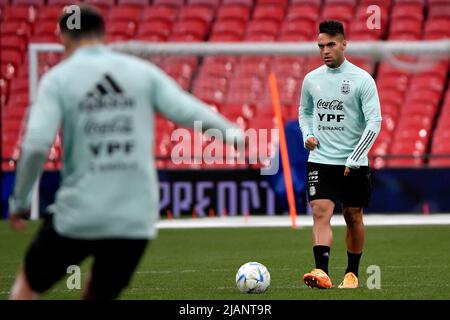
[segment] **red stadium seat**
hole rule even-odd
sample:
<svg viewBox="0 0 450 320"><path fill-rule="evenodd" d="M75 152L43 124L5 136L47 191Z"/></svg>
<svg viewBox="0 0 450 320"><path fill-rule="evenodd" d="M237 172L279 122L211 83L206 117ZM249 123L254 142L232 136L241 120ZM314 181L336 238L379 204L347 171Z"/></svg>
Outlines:
<svg viewBox="0 0 450 320"><path fill-rule="evenodd" d="M29 40L29 43L59 43L59 40L57 36L53 34L43 34L39 35L32 35Z"/></svg>
<svg viewBox="0 0 450 320"><path fill-rule="evenodd" d="M153 21L149 21L141 22L138 27L138 35L141 36L145 36L156 35L160 36L164 39L167 39L171 33L172 26L170 22L163 20L155 20Z"/></svg>
<svg viewBox="0 0 450 320"><path fill-rule="evenodd" d="M438 18L445 18L449 19L450 17L450 6L447 4L444 4L440 5L434 5L429 7L428 14L428 19L430 20Z"/></svg>
<svg viewBox="0 0 450 320"><path fill-rule="evenodd" d="M147 7L152 1L146 0L117 0L117 4L119 5L134 6L138 7L143 8Z"/></svg>
<svg viewBox="0 0 450 320"><path fill-rule="evenodd" d="M125 39L130 38L132 38L136 33L137 26L135 22L131 21L127 22L128 21L117 21L115 22L108 22L106 25L106 31L107 35L110 35L115 37L118 38L121 36L125 37Z"/></svg>
<svg viewBox="0 0 450 320"><path fill-rule="evenodd" d="M254 20L273 20L279 24L283 21L284 17L284 8L280 6L270 5L271 6L267 5L263 6L256 6L254 10L253 17Z"/></svg>
<svg viewBox="0 0 450 320"><path fill-rule="evenodd" d="M13 20L15 21L5 21L0 24L1 32L2 37L6 35L16 35L21 36L25 38L28 38L32 33L32 28L30 24L28 22L24 21L17 21Z"/></svg>
<svg viewBox="0 0 450 320"><path fill-rule="evenodd" d="M327 19L335 19L346 23L344 24L348 24L351 19L353 18L354 8L354 7L348 5L336 4L338 5L331 4L330 5L326 5L323 9L321 18L324 20ZM345 27L344 30L346 29Z"/></svg>
<svg viewBox="0 0 450 320"><path fill-rule="evenodd" d="M9 22L14 21L25 21L31 24L33 24L37 18L37 9L33 7L29 6L22 5L18 6L10 6L6 8L3 14L4 14L4 20Z"/></svg>
<svg viewBox="0 0 450 320"><path fill-rule="evenodd" d="M279 28L278 24L272 20L253 20L255 21L250 21L247 27L247 34L250 35L266 35L275 36L278 34Z"/></svg>
<svg viewBox="0 0 450 320"><path fill-rule="evenodd" d="M136 23L138 23L140 19L142 11L142 9L138 7L126 6L114 6L116 7L112 7L109 11L108 18L108 22L129 21L133 21Z"/></svg>
<svg viewBox="0 0 450 320"><path fill-rule="evenodd" d="M384 113L382 115L382 125L381 123L382 130L385 130L389 132L393 132L395 130L397 123L397 116L394 115L396 114ZM393 109L394 111L392 112L395 112L395 109Z"/></svg>
<svg viewBox="0 0 450 320"><path fill-rule="evenodd" d="M436 91L440 93L442 92L445 85L446 79L436 76L425 74L421 75L416 75L411 79L410 86L410 90L414 91L417 90L424 89L428 89Z"/></svg>
<svg viewBox="0 0 450 320"><path fill-rule="evenodd" d="M197 20L203 22L205 25L205 27L208 27L214 17L214 10L208 7L198 6L187 6L189 7L184 7L180 9L179 14L179 19L182 20Z"/></svg>
<svg viewBox="0 0 450 320"><path fill-rule="evenodd" d="M438 143L433 143L430 160L429 161L429 166L432 167L450 167L450 133L448 138L447 136L447 140L443 140Z"/></svg>
<svg viewBox="0 0 450 320"><path fill-rule="evenodd" d="M29 86L29 79L25 78L17 78L11 83L11 87L10 89L12 94L23 94L28 92Z"/></svg>
<svg viewBox="0 0 450 320"><path fill-rule="evenodd" d="M169 6L182 7L185 3L185 1L183 0L153 0L153 5L165 5Z"/></svg>
<svg viewBox="0 0 450 320"><path fill-rule="evenodd" d="M402 117L396 127L396 130L402 130L414 128L419 129L424 129L428 131L432 129L431 128L433 123L434 116L428 117L421 115L414 114L406 117Z"/></svg>
<svg viewBox="0 0 450 320"><path fill-rule="evenodd" d="M75 3L76 3L76 1L70 0L47 0L47 4L50 5L63 5L63 6L67 5L71 5Z"/></svg>
<svg viewBox="0 0 450 320"><path fill-rule="evenodd" d="M291 33L283 33L279 35L278 40L278 41L283 42L301 42L310 41L311 39L311 37L306 35L303 33L297 33L293 32Z"/></svg>
<svg viewBox="0 0 450 320"><path fill-rule="evenodd" d="M249 76L245 77L244 78L245 74L244 73L242 77L236 78L231 79L229 87L229 92L244 92L259 93L263 90L264 86L264 84L260 77Z"/></svg>
<svg viewBox="0 0 450 320"><path fill-rule="evenodd" d="M450 37L447 31L429 31L424 34L423 37L424 40L433 40L446 39Z"/></svg>
<svg viewBox="0 0 450 320"><path fill-rule="evenodd" d="M234 69L233 63L228 61L226 62L216 61L206 62L206 60L202 66L201 66L200 70L200 74L202 75L216 77L223 77L228 78L232 76Z"/></svg>
<svg viewBox="0 0 450 320"><path fill-rule="evenodd" d="M402 91L393 89L394 88L389 88L391 89L379 90L379 98L381 103L383 103L387 102L392 104L399 105L403 102L404 93Z"/></svg>
<svg viewBox="0 0 450 320"><path fill-rule="evenodd" d="M249 128L260 129L269 129L276 128L275 119L272 117L256 117L252 119L250 119L249 124Z"/></svg>
<svg viewBox="0 0 450 320"><path fill-rule="evenodd" d="M325 0L325 3L326 5L331 4L341 4L350 6L354 6L356 5L358 1L356 0Z"/></svg>
<svg viewBox="0 0 450 320"><path fill-rule="evenodd" d="M164 68L165 72L177 78L178 77L183 77L187 79L191 78L193 73L193 69L194 69L190 64L181 62L175 62L173 63L168 63L164 65Z"/></svg>
<svg viewBox="0 0 450 320"><path fill-rule="evenodd" d="M207 75L198 76L194 83L194 88L201 89L213 89L218 90L222 92L226 92L228 87L228 79L225 77L219 77L221 76L216 77Z"/></svg>
<svg viewBox="0 0 450 320"><path fill-rule="evenodd" d="M390 25L389 39L401 39L398 37L402 36L406 38L407 37L411 37L411 39L420 39L422 35L422 23L418 20L406 18L402 19L393 20Z"/></svg>
<svg viewBox="0 0 450 320"><path fill-rule="evenodd" d="M349 38L355 38L355 34L358 34L370 36L371 37L365 37L367 38L377 40L382 38L384 34L384 28L376 29L369 29L367 25L367 20L368 19L364 18L352 22L350 25L350 29L348 33L349 34Z"/></svg>
<svg viewBox="0 0 450 320"><path fill-rule="evenodd" d="M254 0L223 0L222 3L223 5L227 5L234 4L240 5L251 8L253 5Z"/></svg>
<svg viewBox="0 0 450 320"><path fill-rule="evenodd" d="M441 5L445 5L450 3L450 1L448 0L429 0L427 1L429 6Z"/></svg>
<svg viewBox="0 0 450 320"><path fill-rule="evenodd" d="M365 6L376 5L380 7L383 7L390 8L393 1L394 0L361 0L359 5L361 6Z"/></svg>
<svg viewBox="0 0 450 320"><path fill-rule="evenodd" d="M425 129L421 129L412 128L408 129L400 130L395 131L394 137L394 141L412 141L416 142L419 141L427 145L428 141L430 137L430 132Z"/></svg>
<svg viewBox="0 0 450 320"><path fill-rule="evenodd" d="M356 41L376 41L380 40L378 35L364 31L354 31L347 35L346 34L346 38L349 40Z"/></svg>
<svg viewBox="0 0 450 320"><path fill-rule="evenodd" d="M204 6L208 7L215 8L219 7L221 1L219 0L187 0L187 4L189 5Z"/></svg>
<svg viewBox="0 0 450 320"><path fill-rule="evenodd" d="M247 105L224 105L223 107L222 105L221 113L228 117L232 118L233 117L242 116L246 119L251 119L254 115L254 110L250 107Z"/></svg>
<svg viewBox="0 0 450 320"><path fill-rule="evenodd" d="M426 24L425 25L425 34L429 34L435 32L443 32L449 36L450 38L450 19L448 18L436 18L431 20L427 20Z"/></svg>
<svg viewBox="0 0 450 320"><path fill-rule="evenodd" d="M213 33L209 39L210 42L239 42L243 40L243 36L239 36L233 33Z"/></svg>
<svg viewBox="0 0 450 320"><path fill-rule="evenodd" d="M256 105L257 103L260 99L259 94L261 93L256 93L248 91L234 91L230 89L229 89L226 96L225 101L226 104L231 104L236 105L241 104Z"/></svg>
<svg viewBox="0 0 450 320"><path fill-rule="evenodd" d="M275 57L272 66L272 70L276 75L290 76L301 79L305 74L305 70L304 65L307 58L301 57Z"/></svg>
<svg viewBox="0 0 450 320"><path fill-rule="evenodd" d="M428 75L444 79L447 75L449 65L449 61L447 60L442 60L440 61L433 61L435 62L425 61L419 65L422 67L418 70L417 70L415 74L418 75Z"/></svg>
<svg viewBox="0 0 450 320"><path fill-rule="evenodd" d="M26 107L22 107L18 106L20 107L15 107L7 108L9 109L2 111L5 113L1 116L3 116L7 117L8 121L11 121L13 119L22 121L25 117L28 111L28 108Z"/></svg>
<svg viewBox="0 0 450 320"><path fill-rule="evenodd" d="M347 56L350 62L372 75L374 74L375 63L374 62L370 57L368 58L357 56Z"/></svg>
<svg viewBox="0 0 450 320"><path fill-rule="evenodd" d="M256 5L273 5L286 7L289 3L289 0L256 0Z"/></svg>
<svg viewBox="0 0 450 320"><path fill-rule="evenodd" d="M380 78L388 76L397 77L404 76L408 76L411 72L411 70L407 69L401 69L383 60L380 64L378 69L377 78Z"/></svg>
<svg viewBox="0 0 450 320"><path fill-rule="evenodd" d="M12 145L6 145L2 146L2 158L5 159L18 159L19 157L19 151L20 151L16 146Z"/></svg>
<svg viewBox="0 0 450 320"><path fill-rule="evenodd" d="M267 64L251 63L242 63L237 65L236 64L233 76L236 78L241 77L249 78L250 77L255 77L261 79L266 78L268 74L269 70L269 65Z"/></svg>
<svg viewBox="0 0 450 320"><path fill-rule="evenodd" d="M413 3L408 3L406 4L398 4L394 5L392 9L391 16L392 22L395 22L395 20L404 18L413 19L420 21L424 20L424 11L423 13L424 8L423 4Z"/></svg>
<svg viewBox="0 0 450 320"><path fill-rule="evenodd" d="M185 20L183 21L179 21L174 24L173 29L173 36L177 37L178 36L191 36L196 39L201 40L203 40L207 33L207 28L203 22L196 20Z"/></svg>
<svg viewBox="0 0 450 320"><path fill-rule="evenodd" d="M306 20L310 21L314 23L318 20L320 8L319 7L311 6L304 4L299 4L297 5L293 5L288 8L286 16L286 20L290 21L293 20Z"/></svg>
<svg viewBox="0 0 450 320"><path fill-rule="evenodd" d="M40 7L45 5L45 0L12 0L12 5L16 6L19 5L27 5L36 7Z"/></svg>
<svg viewBox="0 0 450 320"><path fill-rule="evenodd" d="M7 105L6 104L9 92L9 83L7 79L1 78L0 79L0 100L1 106Z"/></svg>
<svg viewBox="0 0 450 320"><path fill-rule="evenodd" d="M2 50L9 49L15 50L20 52L24 52L27 48L27 44L26 40L22 37L15 35L9 35L5 36L2 36L1 42L2 46Z"/></svg>
<svg viewBox="0 0 450 320"><path fill-rule="evenodd" d="M414 103L407 103L403 109L402 110L402 114L406 115L417 114L422 115L426 117L433 117L436 113L437 109L436 105L435 105L431 103L427 103L421 102L423 103L412 102Z"/></svg>
<svg viewBox="0 0 450 320"><path fill-rule="evenodd" d="M322 0L291 0L291 3L294 5L300 4L303 5L307 5L313 7L320 8L322 5Z"/></svg>
<svg viewBox="0 0 450 320"><path fill-rule="evenodd" d="M426 149L426 145L421 141L410 140L408 141L394 141L391 146L389 155L399 156L402 158L397 158L389 159L387 163L387 167L420 167L424 164L424 160L423 156Z"/></svg>
<svg viewBox="0 0 450 320"><path fill-rule="evenodd" d="M225 96L226 98L225 92L214 88L202 87L194 87L193 94L197 97L203 101L207 102L205 103L221 106L225 101Z"/></svg>
<svg viewBox="0 0 450 320"><path fill-rule="evenodd" d="M115 0L85 0L84 2L88 4L90 4L96 7L105 8L109 8L115 6Z"/></svg>
<svg viewBox="0 0 450 320"><path fill-rule="evenodd" d="M218 21L214 24L213 31L214 34L232 34L236 35L241 38L244 36L245 32L245 23L240 20L220 20L222 21Z"/></svg>
<svg viewBox="0 0 450 320"><path fill-rule="evenodd" d="M22 56L20 52L18 50L14 50L8 49L10 50L4 50L2 49L0 53L0 56L2 63L7 63L12 65L16 68L18 68L21 64L22 60Z"/></svg>
<svg viewBox="0 0 450 320"><path fill-rule="evenodd" d="M445 128L441 129L439 129L435 130L433 137L432 146L432 152L436 151L435 150L439 145L448 144L450 140L450 128L447 129Z"/></svg>
<svg viewBox="0 0 450 320"><path fill-rule="evenodd" d="M315 33L314 25L315 24L310 21L304 20L293 20L289 21L285 21L282 25L281 29L281 33L284 35L291 34L303 34L307 37L309 37L314 33Z"/></svg>
<svg viewBox="0 0 450 320"><path fill-rule="evenodd" d="M172 7L160 5L156 5L149 7L145 8L143 13L142 16L142 20L145 21L162 20L166 20L172 23L176 20L177 16L178 9L176 7Z"/></svg>
<svg viewBox="0 0 450 320"><path fill-rule="evenodd" d="M43 21L37 24L36 24L34 32L35 35L48 35L57 36L57 27L58 29L57 22L55 21Z"/></svg>
<svg viewBox="0 0 450 320"><path fill-rule="evenodd" d="M431 103L436 106L437 106L440 100L442 93L443 92L437 92L433 90L427 89L419 89L417 90L411 91L407 94L406 98L406 102L409 103L415 102L422 103Z"/></svg>
<svg viewBox="0 0 450 320"><path fill-rule="evenodd" d="M382 91L392 89L403 93L407 90L409 81L408 80L408 76L404 75L396 76L391 76L387 75L389 76L382 76L377 77L377 79L376 83L379 90L380 91Z"/></svg>
<svg viewBox="0 0 450 320"><path fill-rule="evenodd" d="M399 5L408 4L418 4L424 6L426 4L427 0L395 0L395 4L401 4Z"/></svg>
<svg viewBox="0 0 450 320"><path fill-rule="evenodd" d="M57 21L62 12L62 11L64 7L63 5L49 5L41 8L40 8L38 17L39 21L48 20L53 21Z"/></svg>
<svg viewBox="0 0 450 320"><path fill-rule="evenodd" d="M250 9L247 7L245 7L237 5L225 5L227 6L223 6L219 7L217 14L217 17L216 17L218 21L223 20L229 20L231 19L236 20L240 20L246 23L248 22L250 15Z"/></svg>

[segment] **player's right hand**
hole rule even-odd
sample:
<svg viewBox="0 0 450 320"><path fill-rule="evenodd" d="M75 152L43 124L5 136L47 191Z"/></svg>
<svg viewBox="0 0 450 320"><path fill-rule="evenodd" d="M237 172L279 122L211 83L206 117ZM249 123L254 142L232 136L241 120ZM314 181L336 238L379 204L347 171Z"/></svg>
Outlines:
<svg viewBox="0 0 450 320"><path fill-rule="evenodd" d="M317 147L318 143L318 139L314 137L310 137L306 139L305 143L305 147L309 150L313 150Z"/></svg>
<svg viewBox="0 0 450 320"><path fill-rule="evenodd" d="M28 222L27 220L29 217L30 213L29 211L18 214L10 214L9 219L9 223L12 230L17 231L21 231L26 230Z"/></svg>

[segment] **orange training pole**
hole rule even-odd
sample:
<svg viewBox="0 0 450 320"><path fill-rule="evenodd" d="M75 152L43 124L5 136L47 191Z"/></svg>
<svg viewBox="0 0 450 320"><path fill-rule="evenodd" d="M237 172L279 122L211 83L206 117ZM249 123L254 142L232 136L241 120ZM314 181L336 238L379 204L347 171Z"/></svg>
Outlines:
<svg viewBox="0 0 450 320"><path fill-rule="evenodd" d="M290 214L292 223L292 228L296 228L296 221L297 213L295 203L295 199L291 174L290 165L285 134L278 91L277 84L276 76L271 72L269 76L269 86L271 93L274 110L275 115L277 120L277 124L279 131L279 136L280 148L282 163L284 171L284 178L288 201Z"/></svg>

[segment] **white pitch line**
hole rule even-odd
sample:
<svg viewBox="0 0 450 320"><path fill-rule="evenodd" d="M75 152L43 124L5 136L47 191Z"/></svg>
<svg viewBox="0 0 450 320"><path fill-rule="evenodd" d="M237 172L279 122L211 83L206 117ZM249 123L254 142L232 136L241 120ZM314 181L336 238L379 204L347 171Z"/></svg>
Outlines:
<svg viewBox="0 0 450 320"><path fill-rule="evenodd" d="M227 217L219 217L209 218L211 217L181 219L163 220L159 221L157 225L158 229L179 229L202 228L234 228L257 227L291 227L291 218L288 216L251 216L247 217L239 216L229 216ZM412 225L450 225L450 214L432 214L428 215L418 214L366 214L364 217L364 222L366 226L389 226ZM297 227L309 227L313 225L312 215L304 215L302 216L297 216ZM334 226L345 226L345 221L342 215L334 215L330 223Z"/></svg>

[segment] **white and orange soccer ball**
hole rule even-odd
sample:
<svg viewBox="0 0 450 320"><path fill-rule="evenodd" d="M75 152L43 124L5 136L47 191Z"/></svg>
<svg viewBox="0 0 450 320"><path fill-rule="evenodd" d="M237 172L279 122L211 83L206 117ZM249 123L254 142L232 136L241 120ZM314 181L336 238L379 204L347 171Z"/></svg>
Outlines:
<svg viewBox="0 0 450 320"><path fill-rule="evenodd" d="M241 292L246 293L263 293L269 288L271 279L270 274L268 270L263 264L256 262L247 262L239 268L236 274L236 283L237 287Z"/></svg>

